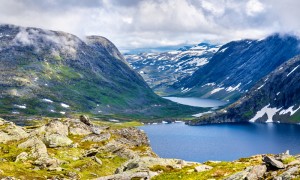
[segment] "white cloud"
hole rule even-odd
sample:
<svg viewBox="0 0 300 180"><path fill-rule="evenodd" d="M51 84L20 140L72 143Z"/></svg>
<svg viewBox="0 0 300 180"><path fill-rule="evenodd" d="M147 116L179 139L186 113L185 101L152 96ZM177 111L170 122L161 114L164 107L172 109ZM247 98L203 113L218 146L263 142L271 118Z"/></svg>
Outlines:
<svg viewBox="0 0 300 180"><path fill-rule="evenodd" d="M222 43L243 38L261 38L271 33L278 32L292 32L296 34L300 34L300 20L298 22L300 1L290 0L266 0L262 1L258 0L162 0L89 0L85 1L69 0L62 1L56 0L8 0L0 0L0 23L6 23L24 26L31 26L64 31L72 33L82 37L86 35L101 35L106 37L116 44L116 46L122 49L126 49L142 47L151 47L167 45L188 44L198 43L205 40Z"/></svg>
<svg viewBox="0 0 300 180"><path fill-rule="evenodd" d="M264 5L258 0L249 0L246 5L246 9L247 15L252 16L254 16L264 11Z"/></svg>

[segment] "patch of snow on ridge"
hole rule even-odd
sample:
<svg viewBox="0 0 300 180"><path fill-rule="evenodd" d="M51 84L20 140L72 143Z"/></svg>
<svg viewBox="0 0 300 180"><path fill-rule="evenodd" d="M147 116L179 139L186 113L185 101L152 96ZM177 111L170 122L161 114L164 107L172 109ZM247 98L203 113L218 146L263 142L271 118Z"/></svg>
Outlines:
<svg viewBox="0 0 300 180"><path fill-rule="evenodd" d="M53 103L53 101L49 99L42 99L42 101L50 103Z"/></svg>
<svg viewBox="0 0 300 180"><path fill-rule="evenodd" d="M287 77L295 71L300 65L299 65L295 67L291 72L287 74Z"/></svg>
<svg viewBox="0 0 300 180"><path fill-rule="evenodd" d="M226 91L231 92L237 90L238 90L241 85L241 83L238 84L238 85L234 87L230 86L227 88L226 87Z"/></svg>
<svg viewBox="0 0 300 180"><path fill-rule="evenodd" d="M257 90L261 89L265 84L262 84L261 86L257 88Z"/></svg>
<svg viewBox="0 0 300 180"><path fill-rule="evenodd" d="M61 106L65 108L69 108L70 106L66 104L62 103L61 102Z"/></svg>
<svg viewBox="0 0 300 180"><path fill-rule="evenodd" d="M22 109L26 109L27 108L26 105L13 105L16 107Z"/></svg>
<svg viewBox="0 0 300 180"><path fill-rule="evenodd" d="M218 92L224 89L223 87L221 88L217 88L211 91L210 94L213 94Z"/></svg>
<svg viewBox="0 0 300 180"><path fill-rule="evenodd" d="M202 86L200 87L209 86L215 86L217 84L215 83L208 83Z"/></svg>
<svg viewBox="0 0 300 180"><path fill-rule="evenodd" d="M222 49L218 52L224 52L229 48L227 47Z"/></svg>
<svg viewBox="0 0 300 180"><path fill-rule="evenodd" d="M193 59L186 64L192 64L190 65L196 64L196 66L199 66L197 67L202 66L208 63L208 62L207 58L191 58Z"/></svg>
<svg viewBox="0 0 300 180"><path fill-rule="evenodd" d="M279 111L281 110L281 108L277 109L276 107L274 108L270 108L270 104L268 104L268 105L264 107L259 111L256 114L253 118L248 121L250 122L254 122L258 119L262 117L263 117L266 113L268 118L266 122L269 123L269 122L273 122L273 119L272 119L275 114Z"/></svg>
<svg viewBox="0 0 300 180"><path fill-rule="evenodd" d="M300 105L297 109L293 110L294 106L289 107L288 109L284 109L279 112L279 115L283 115L289 113L290 113L290 117L291 116L297 112L300 108Z"/></svg>

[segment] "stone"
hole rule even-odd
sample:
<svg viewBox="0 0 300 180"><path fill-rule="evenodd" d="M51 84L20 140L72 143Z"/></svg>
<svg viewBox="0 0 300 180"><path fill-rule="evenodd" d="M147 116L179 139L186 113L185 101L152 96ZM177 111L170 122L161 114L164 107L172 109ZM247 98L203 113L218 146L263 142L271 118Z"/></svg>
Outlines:
<svg viewBox="0 0 300 180"><path fill-rule="evenodd" d="M247 180L256 180L263 179L264 174L266 173L267 169L266 165L255 165L257 166L253 166L250 170L249 168L249 172L247 176L246 177Z"/></svg>
<svg viewBox="0 0 300 180"><path fill-rule="evenodd" d="M275 178L277 180L289 180L293 179L292 176L294 174L298 172L299 168L299 166L295 166L297 167L293 167L284 172L280 175Z"/></svg>
<svg viewBox="0 0 300 180"><path fill-rule="evenodd" d="M91 149L90 149L86 151L85 152L83 156L86 157L91 157L96 155L99 151L97 149L93 148Z"/></svg>
<svg viewBox="0 0 300 180"><path fill-rule="evenodd" d="M263 160L267 165L268 167L278 169L284 169L284 164L281 162L269 156L265 156L264 155Z"/></svg>
<svg viewBox="0 0 300 180"><path fill-rule="evenodd" d="M57 134L52 134L50 135L46 135L44 139L44 141L48 148L49 147L63 147L71 145L74 142L67 137L63 135Z"/></svg>
<svg viewBox="0 0 300 180"><path fill-rule="evenodd" d="M81 115L80 117L80 121L89 126L93 124L92 123L89 118L89 117L85 115Z"/></svg>
<svg viewBox="0 0 300 180"><path fill-rule="evenodd" d="M26 141L18 145L19 148L31 148L31 152L30 157L35 158L48 157L47 148L45 144L38 138L37 137L34 137L30 138Z"/></svg>
<svg viewBox="0 0 300 180"><path fill-rule="evenodd" d="M246 178L249 173L249 167L244 170L245 171L238 172L224 179L225 180L242 180L246 179ZM250 168L252 168L251 166Z"/></svg>
<svg viewBox="0 0 300 180"><path fill-rule="evenodd" d="M110 133L104 133L97 135L98 134L93 134L87 135L87 136L83 138L82 142L88 141L95 142L100 142L104 141L109 140L111 136Z"/></svg>
<svg viewBox="0 0 300 180"><path fill-rule="evenodd" d="M29 155L28 154L27 152L23 152L19 154L16 158L15 162L21 162L19 161L23 162L27 160Z"/></svg>
<svg viewBox="0 0 300 180"><path fill-rule="evenodd" d="M207 165L198 165L200 166L196 166L194 169L195 172L202 172L207 171L211 169L212 169L212 167Z"/></svg>
<svg viewBox="0 0 300 180"><path fill-rule="evenodd" d="M58 134L64 136L68 136L69 132L68 131L68 126L62 123L61 121L57 120L53 120L51 121L47 124L45 126L46 135L54 134Z"/></svg>
<svg viewBox="0 0 300 180"><path fill-rule="evenodd" d="M0 143L6 143L10 141L18 141L26 138L30 135L28 133L24 131L24 129L20 127L15 125L14 123L2 120L0 122L2 124L0 128Z"/></svg>
<svg viewBox="0 0 300 180"><path fill-rule="evenodd" d="M69 126L69 133L73 135L88 135L93 133L93 132L90 127L85 124L81 122L72 122Z"/></svg>
<svg viewBox="0 0 300 180"><path fill-rule="evenodd" d="M42 168L42 169L47 168L55 168L59 167L62 163L63 162L55 158L43 157L41 158L40 158L33 162L33 164Z"/></svg>
<svg viewBox="0 0 300 180"><path fill-rule="evenodd" d="M102 161L98 158L95 156L93 156L92 159L100 165L102 165Z"/></svg>

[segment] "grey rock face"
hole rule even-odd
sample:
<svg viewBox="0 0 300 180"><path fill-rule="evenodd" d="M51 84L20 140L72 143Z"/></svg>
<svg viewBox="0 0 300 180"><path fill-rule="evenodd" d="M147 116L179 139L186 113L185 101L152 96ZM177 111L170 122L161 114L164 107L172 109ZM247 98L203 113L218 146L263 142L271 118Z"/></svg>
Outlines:
<svg viewBox="0 0 300 180"><path fill-rule="evenodd" d="M281 169L285 168L284 164L281 162L271 157L267 156L266 155L263 159L263 160L270 168L274 168Z"/></svg>

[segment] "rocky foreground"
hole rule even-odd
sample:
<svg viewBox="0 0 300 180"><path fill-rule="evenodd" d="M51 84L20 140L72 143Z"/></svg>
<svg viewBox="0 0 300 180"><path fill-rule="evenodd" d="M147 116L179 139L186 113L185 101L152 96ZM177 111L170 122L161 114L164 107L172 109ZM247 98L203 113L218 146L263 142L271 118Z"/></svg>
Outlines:
<svg viewBox="0 0 300 180"><path fill-rule="evenodd" d="M18 126L12 122L6 121L0 118L0 179L90 179L107 180L148 179L226 179L231 180L246 179L250 180L259 179L295 179L300 178L300 156L292 156L287 153L276 155L259 155L248 158L243 158L236 161L230 162L209 161L204 163L188 162L177 159L166 159L160 158L152 151L147 137L144 132L134 127L131 127L134 123L111 123L99 121L91 121L85 116L81 116L79 119L74 118L53 119L45 118L31 121L25 126Z"/></svg>

